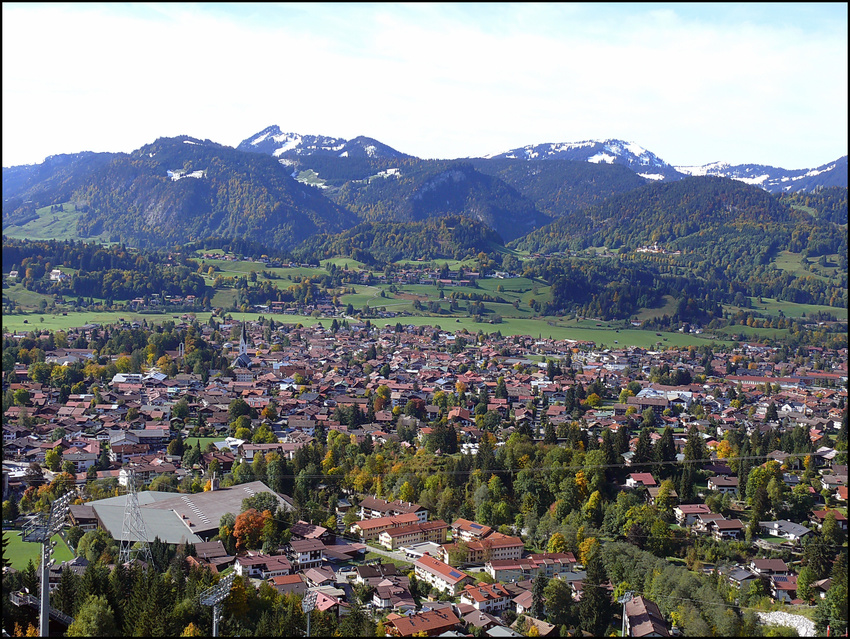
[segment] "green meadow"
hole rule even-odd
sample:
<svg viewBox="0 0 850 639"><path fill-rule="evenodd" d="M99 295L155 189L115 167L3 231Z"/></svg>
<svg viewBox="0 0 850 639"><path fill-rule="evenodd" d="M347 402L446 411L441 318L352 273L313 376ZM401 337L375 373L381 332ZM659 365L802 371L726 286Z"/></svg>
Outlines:
<svg viewBox="0 0 850 639"><path fill-rule="evenodd" d="M53 239L58 240L75 240L79 239L77 232L77 221L79 213L73 204L67 203L61 205L62 211L52 212L50 205L36 210L37 218L28 222L22 226L3 225L3 235L16 239L47 240ZM101 236L86 238L86 241L105 241L109 238L103 233Z"/></svg>

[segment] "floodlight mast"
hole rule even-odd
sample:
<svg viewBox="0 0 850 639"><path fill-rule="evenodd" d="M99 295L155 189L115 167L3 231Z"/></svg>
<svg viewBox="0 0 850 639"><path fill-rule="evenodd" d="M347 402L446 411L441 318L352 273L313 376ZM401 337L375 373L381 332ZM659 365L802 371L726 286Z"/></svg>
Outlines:
<svg viewBox="0 0 850 639"><path fill-rule="evenodd" d="M49 515L42 513L30 520L25 526L21 534L25 541L41 543L41 555L40 612L39 632L42 637L49 637L49 570L54 547L50 540L54 535L60 532L64 524L74 494L69 492L53 501Z"/></svg>
<svg viewBox="0 0 850 639"><path fill-rule="evenodd" d="M315 607L317 596L317 591L309 591L302 600L302 610L307 614L307 624L306 637L311 637L310 630L311 615L312 611Z"/></svg>
<svg viewBox="0 0 850 639"><path fill-rule="evenodd" d="M626 626L626 604L632 599L634 595L634 591L626 591L622 597L618 599L618 602L623 604L622 623L622 627L621 636L625 638Z"/></svg>
<svg viewBox="0 0 850 639"><path fill-rule="evenodd" d="M220 614L220 605L223 600L227 598L236 576L236 572L231 572L220 580L218 584L201 593L200 598L200 604L212 607L213 622L212 637L218 637L218 625Z"/></svg>

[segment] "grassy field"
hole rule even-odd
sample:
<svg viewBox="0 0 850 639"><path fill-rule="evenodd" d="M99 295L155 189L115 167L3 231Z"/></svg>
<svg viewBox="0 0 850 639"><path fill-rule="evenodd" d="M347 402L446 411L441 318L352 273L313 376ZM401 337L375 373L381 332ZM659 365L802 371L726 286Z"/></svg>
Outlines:
<svg viewBox="0 0 850 639"><path fill-rule="evenodd" d="M813 276L824 281L828 281L839 274L838 262L839 258L839 254L833 254L825 256L827 265L822 267L819 263L820 258L808 258L810 264L808 269L803 263L804 255L797 253L792 253L788 251L781 251L773 261L773 265L779 269L799 277Z"/></svg>
<svg viewBox="0 0 850 639"><path fill-rule="evenodd" d="M37 568L40 564L40 544L24 542L19 535L17 530L4 530L2 535L10 540L7 550L7 557L11 562L12 567L20 571L25 569L31 559ZM53 540L58 542L53 556L57 564L66 561L73 559L74 555L59 535L54 535Z"/></svg>
<svg viewBox="0 0 850 639"><path fill-rule="evenodd" d="M321 267L327 269L329 264L333 264L339 268L343 268L347 267L349 270L358 269L363 269L368 268L366 264L351 258L338 257L321 260Z"/></svg>
<svg viewBox="0 0 850 639"><path fill-rule="evenodd" d="M637 319L644 322L645 320L659 318L666 314L671 316L675 313L677 304L676 300L671 295L667 295L663 296L665 303L662 307L653 309L644 309L639 313L637 315Z"/></svg>
<svg viewBox="0 0 850 639"><path fill-rule="evenodd" d="M464 329L476 334L480 329L486 333L500 332L504 335L526 335L557 339L570 339L580 341L592 341L601 347L635 346L645 348L684 346L705 344L711 341L699 336L676 333L664 333L662 337L656 336L654 332L635 329L618 329L617 333L612 324L583 320L577 325L575 321L561 318L540 319L504 318L500 324L478 323L468 317L438 316L421 316L370 319L372 324L380 326L400 324L418 326L425 325L438 326L451 333ZM90 323L107 324L117 323L121 317L126 321L145 321L155 324L170 321L179 322L181 314L144 314L124 312L69 312L67 316L37 315L3 315L3 331L16 332L43 329L57 331L77 327ZM329 318L316 318L300 315L264 314L279 323L312 326L318 324L328 329L333 320ZM729 329L729 334L740 332L747 334L755 332L784 333L777 329L754 329L743 326ZM228 313L236 321L254 321L263 315L256 312L240 313ZM195 314L199 322L204 323L209 320L211 313L201 312ZM40 317L46 320L42 323L37 322ZM384 302L393 301L376 298ZM376 302L373 306L383 306ZM732 342L728 337L724 342Z"/></svg>
<svg viewBox="0 0 850 639"><path fill-rule="evenodd" d="M61 212L51 212L51 206L42 207L36 211L38 218L28 222L22 226L12 226L4 225L3 234L11 238L22 239L54 239L59 240L78 239L77 230L77 221L79 214L75 206L69 203L64 203ZM86 241L106 241L108 237L103 235L97 237L87 238Z"/></svg>
<svg viewBox="0 0 850 639"><path fill-rule="evenodd" d="M751 298L752 308L743 308L731 305L724 305L724 311L730 311L734 313L740 310L745 312L754 311L767 316L778 316L780 311L788 318L801 318L819 312L832 313L838 320L846 321L848 317L848 309L844 307L834 307L822 305L799 304L767 298Z"/></svg>

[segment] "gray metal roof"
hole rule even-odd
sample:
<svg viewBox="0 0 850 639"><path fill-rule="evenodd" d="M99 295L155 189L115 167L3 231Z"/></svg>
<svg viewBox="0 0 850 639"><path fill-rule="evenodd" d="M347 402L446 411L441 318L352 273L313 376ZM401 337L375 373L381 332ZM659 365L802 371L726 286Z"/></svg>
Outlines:
<svg viewBox="0 0 850 639"><path fill-rule="evenodd" d="M276 496L280 505L292 511L292 504L275 493L262 482L251 482L231 487L201 493L191 494L151 491L144 491L137 494L149 542L157 536L165 543L202 542L203 538L217 533L221 517L227 513L240 514L243 499L262 492L268 492ZM122 537L124 509L127 497L123 495L90 503L103 525L117 541Z"/></svg>

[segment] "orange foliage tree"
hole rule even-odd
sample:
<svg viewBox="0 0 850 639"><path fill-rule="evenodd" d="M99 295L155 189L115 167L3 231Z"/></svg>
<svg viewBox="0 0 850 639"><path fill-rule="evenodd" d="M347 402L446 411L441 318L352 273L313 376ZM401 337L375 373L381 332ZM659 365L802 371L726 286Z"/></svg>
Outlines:
<svg viewBox="0 0 850 639"><path fill-rule="evenodd" d="M235 521L233 533L236 540L236 546L238 550L254 549L259 547L263 528L268 518L272 516L269 510L264 511L260 513L256 509L252 508L237 516Z"/></svg>

